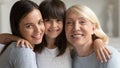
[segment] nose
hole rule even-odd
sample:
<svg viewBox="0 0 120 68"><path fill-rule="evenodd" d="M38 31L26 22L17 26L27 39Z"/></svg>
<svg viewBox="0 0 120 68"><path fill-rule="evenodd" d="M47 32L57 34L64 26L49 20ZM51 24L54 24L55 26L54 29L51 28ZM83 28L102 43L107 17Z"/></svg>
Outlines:
<svg viewBox="0 0 120 68"><path fill-rule="evenodd" d="M58 21L54 20L52 22L52 27L56 28L55 27L57 26L57 22Z"/></svg>
<svg viewBox="0 0 120 68"><path fill-rule="evenodd" d="M80 25L78 21L76 21L73 26L73 31L81 30L80 29Z"/></svg>
<svg viewBox="0 0 120 68"><path fill-rule="evenodd" d="M40 33L40 27L37 25L36 24L34 31L36 34Z"/></svg>

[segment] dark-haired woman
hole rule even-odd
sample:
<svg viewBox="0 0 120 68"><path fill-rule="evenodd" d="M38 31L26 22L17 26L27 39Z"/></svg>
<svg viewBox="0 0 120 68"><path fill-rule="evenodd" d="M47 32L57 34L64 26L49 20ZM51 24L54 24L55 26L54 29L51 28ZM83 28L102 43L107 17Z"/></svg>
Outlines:
<svg viewBox="0 0 120 68"><path fill-rule="evenodd" d="M43 21L42 16L38 8L38 5L35 3L31 1L27 0L22 1L22 0L21 1L17 1L12 7L10 14L10 22L12 34L24 39L28 40L32 46L33 47L35 47L35 45L40 44L42 40L44 33L45 28L44 25ZM5 46L0 55L0 68L37 68L36 59L35 53L34 53L32 49L28 48L24 48L16 47L16 42L10 42L9 44Z"/></svg>

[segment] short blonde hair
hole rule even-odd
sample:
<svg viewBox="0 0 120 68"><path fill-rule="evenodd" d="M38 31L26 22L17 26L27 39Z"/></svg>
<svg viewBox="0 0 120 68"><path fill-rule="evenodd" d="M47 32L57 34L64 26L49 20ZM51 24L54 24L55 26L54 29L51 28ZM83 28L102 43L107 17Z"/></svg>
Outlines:
<svg viewBox="0 0 120 68"><path fill-rule="evenodd" d="M75 12L76 14L76 12L81 15L83 16L90 21L91 21L92 24L95 24L95 28L94 35L97 37L102 39L103 41L103 42L107 43L109 39L108 38L108 37L103 31L101 27L98 19L94 12L89 8L87 6L81 5L73 5L72 7L68 8L67 12L66 13L67 16L69 13L70 12Z"/></svg>

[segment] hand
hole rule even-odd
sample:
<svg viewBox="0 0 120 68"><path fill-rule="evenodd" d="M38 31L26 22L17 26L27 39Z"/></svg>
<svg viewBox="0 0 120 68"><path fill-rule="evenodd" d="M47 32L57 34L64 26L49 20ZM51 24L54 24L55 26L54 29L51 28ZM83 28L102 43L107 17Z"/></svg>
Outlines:
<svg viewBox="0 0 120 68"><path fill-rule="evenodd" d="M94 50L96 54L97 59L98 59L102 62L100 63L107 62L109 60L111 53L108 48L107 48L105 43L100 39L96 39L96 41L95 39L93 43L94 47Z"/></svg>
<svg viewBox="0 0 120 68"><path fill-rule="evenodd" d="M27 40L21 39L20 38L17 42L17 45L15 46L17 46L21 45L22 46L20 47L25 47L23 46L22 45L25 45L26 48L31 48L33 51L33 47Z"/></svg>

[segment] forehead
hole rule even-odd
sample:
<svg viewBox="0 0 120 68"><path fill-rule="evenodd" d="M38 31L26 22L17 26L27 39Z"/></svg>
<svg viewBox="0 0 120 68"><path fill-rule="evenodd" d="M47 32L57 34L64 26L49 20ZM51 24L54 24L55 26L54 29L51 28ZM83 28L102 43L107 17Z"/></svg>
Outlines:
<svg viewBox="0 0 120 68"><path fill-rule="evenodd" d="M30 21L31 20L42 19L42 17L40 11L37 9L35 9L33 10L26 15L26 16L21 19L21 20L25 20Z"/></svg>
<svg viewBox="0 0 120 68"><path fill-rule="evenodd" d="M33 10L26 15L25 17L26 17L30 18L31 16L35 17L40 16L38 17L42 18L40 11L37 9L35 9Z"/></svg>
<svg viewBox="0 0 120 68"><path fill-rule="evenodd" d="M89 21L89 16L83 12L78 10L79 11L75 10L69 10L66 14L66 19L72 18L73 19L88 19Z"/></svg>
<svg viewBox="0 0 120 68"><path fill-rule="evenodd" d="M77 12L72 11L68 11L70 12L67 12L66 17L66 19L73 18L84 18L84 16Z"/></svg>

